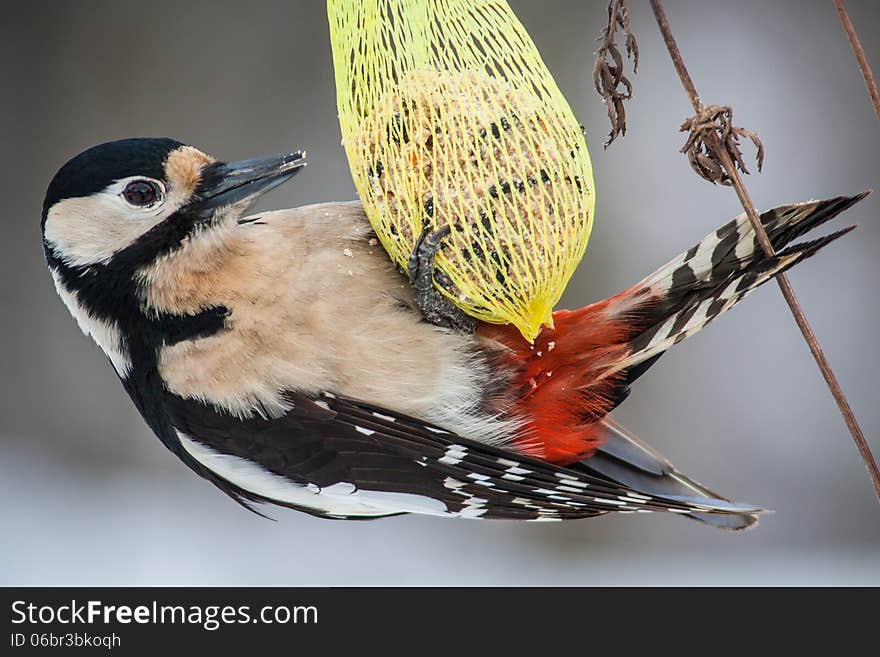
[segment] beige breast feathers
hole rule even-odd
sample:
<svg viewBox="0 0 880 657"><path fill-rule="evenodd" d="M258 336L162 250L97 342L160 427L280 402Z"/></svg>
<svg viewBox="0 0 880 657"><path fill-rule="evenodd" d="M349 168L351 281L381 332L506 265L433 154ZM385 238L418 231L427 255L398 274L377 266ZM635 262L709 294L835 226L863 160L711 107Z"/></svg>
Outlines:
<svg viewBox="0 0 880 657"><path fill-rule="evenodd" d="M490 441L509 433L510 425L503 421L473 426L468 417L477 413L489 368L474 354L472 337L448 332L422 322L416 313L406 307L411 301L409 286L376 241L359 203L345 204L333 203L265 213L219 231L210 231L191 239L181 250L143 271L146 307L160 312L194 314L205 308L223 305L229 310L228 329L212 337L183 342L161 349L159 371L172 393L199 399L241 416L263 413L275 416L289 409L282 393L290 390L331 391L421 417Z"/></svg>

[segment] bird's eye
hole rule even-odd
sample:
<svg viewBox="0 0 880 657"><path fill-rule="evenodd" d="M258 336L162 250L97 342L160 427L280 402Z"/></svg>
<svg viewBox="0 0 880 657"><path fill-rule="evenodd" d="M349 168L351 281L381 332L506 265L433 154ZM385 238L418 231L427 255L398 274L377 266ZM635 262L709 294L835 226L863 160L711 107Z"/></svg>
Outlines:
<svg viewBox="0 0 880 657"><path fill-rule="evenodd" d="M146 180L136 180L127 184L122 193L123 198L131 205L139 207L148 207L154 204L160 199L162 192L158 185L155 182Z"/></svg>

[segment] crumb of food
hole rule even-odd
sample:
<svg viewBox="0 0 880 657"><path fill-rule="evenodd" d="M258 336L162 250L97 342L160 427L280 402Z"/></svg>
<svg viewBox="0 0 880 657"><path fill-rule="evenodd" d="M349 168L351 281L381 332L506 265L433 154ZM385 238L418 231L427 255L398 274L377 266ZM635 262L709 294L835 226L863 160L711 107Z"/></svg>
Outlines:
<svg viewBox="0 0 880 657"><path fill-rule="evenodd" d="M375 238L370 238L368 242L369 245L372 246L377 246L378 244L378 240Z"/></svg>
<svg viewBox="0 0 880 657"><path fill-rule="evenodd" d="M344 248L343 253L346 257L353 258L354 254L352 250L349 248Z"/></svg>
<svg viewBox="0 0 880 657"><path fill-rule="evenodd" d="M553 351L553 350L556 346L556 342L554 341L549 341L547 345L547 348L548 352Z"/></svg>

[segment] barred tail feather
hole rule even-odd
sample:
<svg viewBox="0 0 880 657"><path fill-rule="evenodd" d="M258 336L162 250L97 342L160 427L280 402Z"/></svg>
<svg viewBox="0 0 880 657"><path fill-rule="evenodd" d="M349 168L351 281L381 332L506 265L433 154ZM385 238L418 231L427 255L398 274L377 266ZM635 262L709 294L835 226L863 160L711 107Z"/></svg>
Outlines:
<svg viewBox="0 0 880 657"><path fill-rule="evenodd" d="M778 255L771 258L764 253L746 216L742 215L712 233L699 243L620 296L617 307L608 309L609 314L629 315L640 330L629 342L628 354L607 370L609 374L633 368L661 354L672 346L700 330L764 283L805 259L854 228L850 227L818 239L789 246L793 240L830 220L865 197L869 193L779 207L761 214L761 220Z"/></svg>
<svg viewBox="0 0 880 657"><path fill-rule="evenodd" d="M687 283L691 273L696 280L720 280L743 268L756 257L763 258L763 252L750 222L745 214L741 214L706 237L690 249L675 258L638 284L635 288L648 286L672 294L676 287ZM853 196L841 196L821 201L813 201L777 207L761 214L761 220L775 251L780 250L802 235L822 225L867 196L870 190Z"/></svg>
<svg viewBox="0 0 880 657"><path fill-rule="evenodd" d="M764 213L761 218L777 254L770 258L763 252L746 217L734 219L636 285L606 300L572 311L561 310L554 313L554 327L543 331L531 346L511 327L482 324L479 334L508 347L510 360L516 369L520 411L527 421L516 442L520 452L565 466L591 456L608 437L600 425L604 417L627 397L631 384L669 348L698 331L764 283L853 229L848 228L816 240L790 245L797 237L828 221L867 195L863 194L780 207Z"/></svg>

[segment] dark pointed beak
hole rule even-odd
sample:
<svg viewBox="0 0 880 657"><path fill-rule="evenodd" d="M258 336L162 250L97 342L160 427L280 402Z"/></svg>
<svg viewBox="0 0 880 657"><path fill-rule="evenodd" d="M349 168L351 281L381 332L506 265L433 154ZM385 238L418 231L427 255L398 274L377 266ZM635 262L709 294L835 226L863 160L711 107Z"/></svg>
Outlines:
<svg viewBox="0 0 880 657"><path fill-rule="evenodd" d="M288 154L244 160L230 163L216 163L205 173L199 186L198 199L193 205L201 212L212 212L217 208L231 205L244 201L252 200L289 180L306 165L304 150Z"/></svg>

